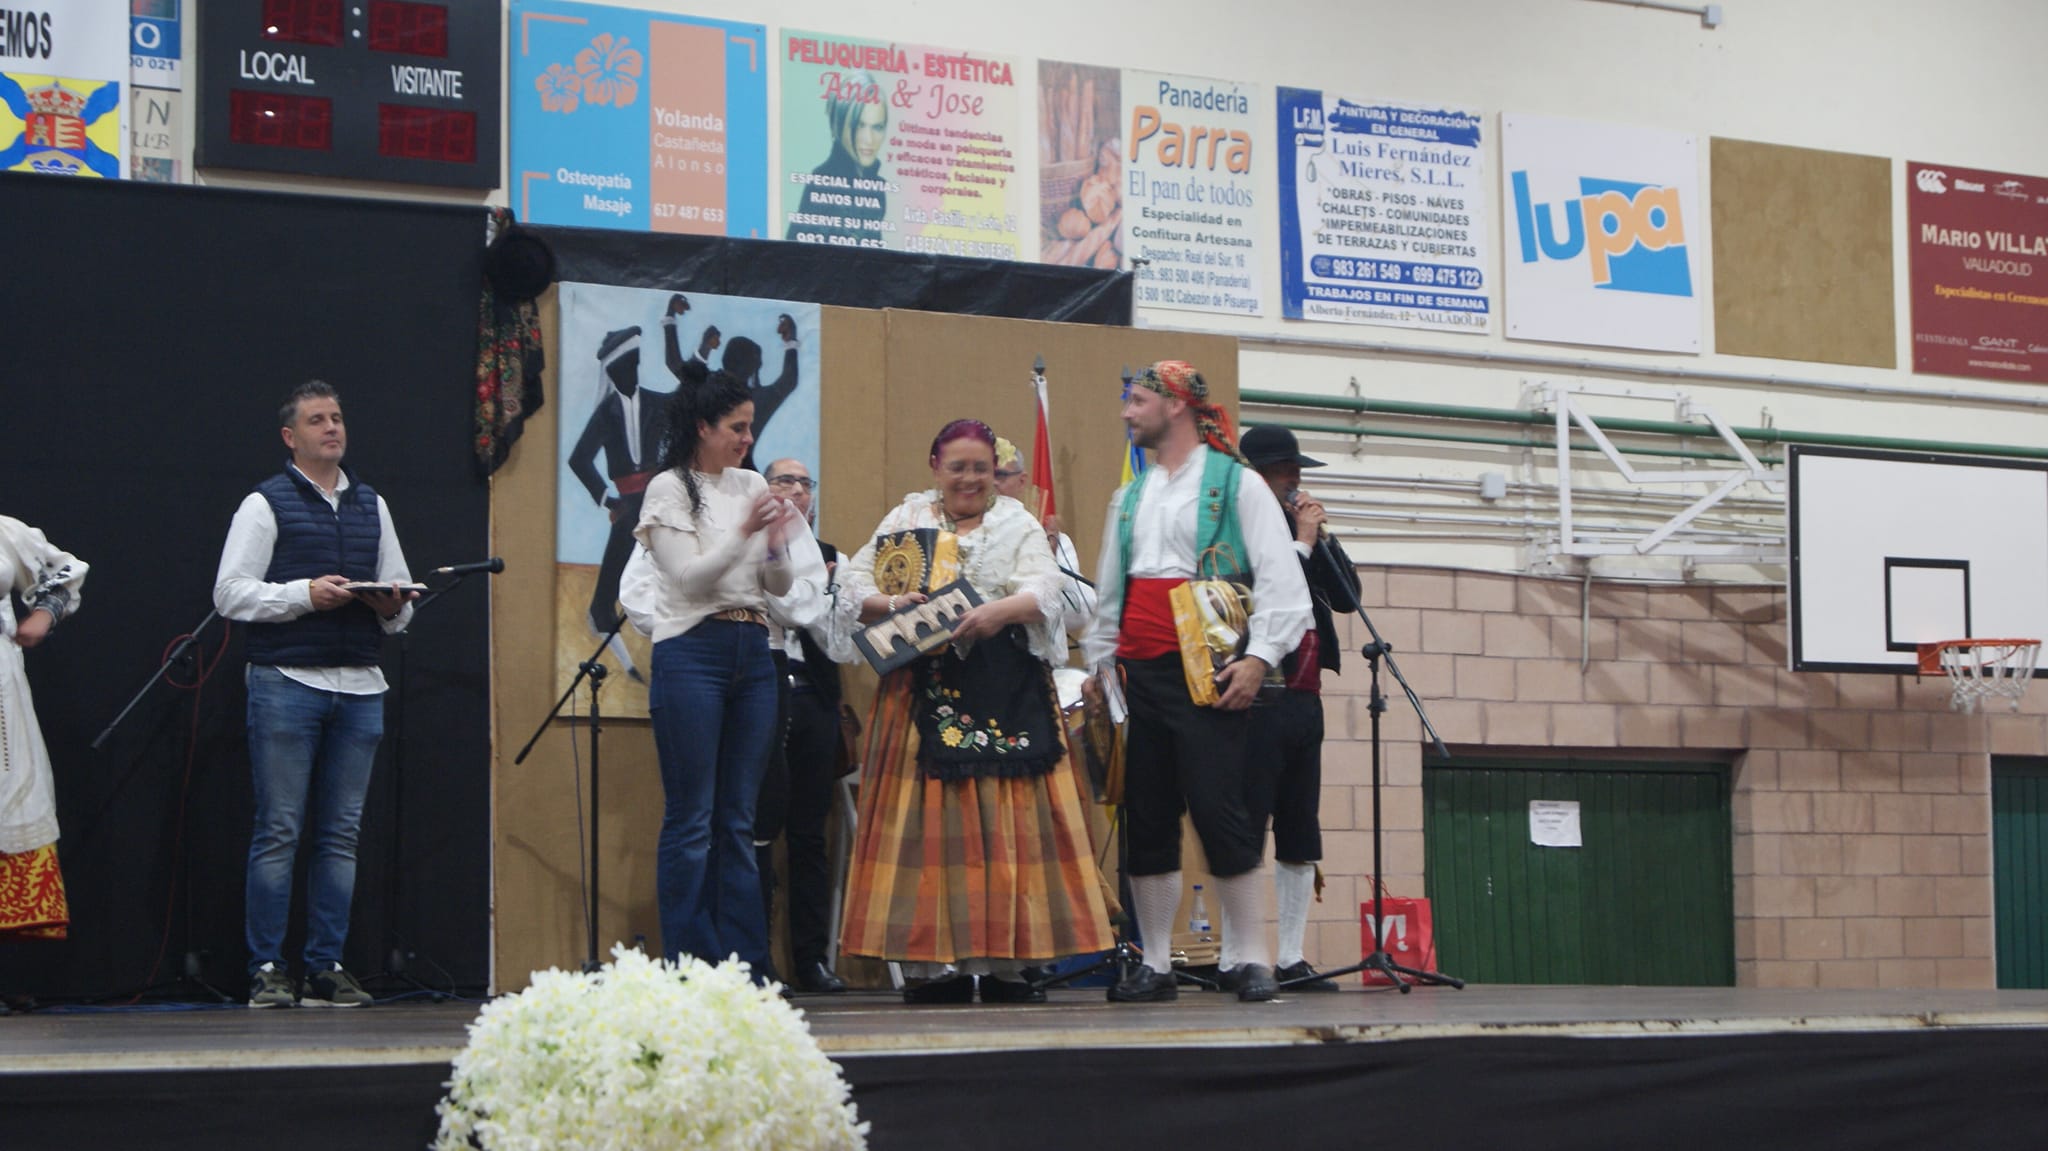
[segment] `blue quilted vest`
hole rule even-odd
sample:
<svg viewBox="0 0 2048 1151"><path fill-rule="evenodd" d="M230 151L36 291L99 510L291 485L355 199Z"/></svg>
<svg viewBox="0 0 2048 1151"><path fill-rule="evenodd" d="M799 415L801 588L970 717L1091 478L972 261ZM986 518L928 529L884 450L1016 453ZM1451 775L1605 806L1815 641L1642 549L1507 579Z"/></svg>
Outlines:
<svg viewBox="0 0 2048 1151"><path fill-rule="evenodd" d="M374 581L378 575L381 522L375 490L347 472L351 484L339 494L339 510L331 506L313 483L289 467L256 487L269 504L277 522L277 536L265 581L280 583L338 573L352 580ZM313 612L290 622L247 624L246 647L248 663L258 666L293 667L362 667L379 665L382 631L374 610L358 601L333 611Z"/></svg>

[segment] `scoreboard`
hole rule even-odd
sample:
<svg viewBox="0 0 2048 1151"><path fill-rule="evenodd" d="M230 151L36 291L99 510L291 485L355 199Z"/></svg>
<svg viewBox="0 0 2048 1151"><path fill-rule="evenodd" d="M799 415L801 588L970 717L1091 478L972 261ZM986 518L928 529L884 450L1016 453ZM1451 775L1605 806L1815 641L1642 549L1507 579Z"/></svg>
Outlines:
<svg viewBox="0 0 2048 1151"><path fill-rule="evenodd" d="M199 92L197 165L377 181L487 189L500 185L501 7L495 0L208 0L199 7Z"/></svg>

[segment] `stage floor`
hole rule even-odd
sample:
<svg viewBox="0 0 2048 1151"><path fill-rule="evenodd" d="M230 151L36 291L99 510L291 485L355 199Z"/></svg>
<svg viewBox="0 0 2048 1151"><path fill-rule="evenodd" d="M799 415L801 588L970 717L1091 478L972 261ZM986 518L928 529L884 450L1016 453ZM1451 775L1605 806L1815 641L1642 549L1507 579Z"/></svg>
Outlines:
<svg viewBox="0 0 2048 1151"><path fill-rule="evenodd" d="M1100 990L1056 991L1046 1006L910 1008L889 993L799 999L823 1048L840 1062L875 1151L1004 1151L1145 1141L1183 1151L1235 1151L1276 1144L1312 1148L1358 1145L1383 1128L1432 1147L1580 1151L1588 1147L1799 1146L1808 1151L1955 1146L1980 1151L2038 1151L2048 1144L2048 1096L2038 1076L2048 1041L2048 992L1491 987L1296 994L1259 1006L1188 989L1177 1004L1111 1005ZM400 1002L365 1009L50 1011L0 1018L0 1121L7 1150L146 1145L162 1151L292 1147L299 1151L419 1148L433 1140L438 1100L476 1004Z"/></svg>
<svg viewBox="0 0 2048 1151"><path fill-rule="evenodd" d="M1293 994L1267 1004L1241 1004L1226 996L1187 988L1173 1005L1107 1004L1100 989L1053 991L1046 1005L908 1007L894 993L866 992L798 998L823 1049L835 1058L1105 1048L1298 1046L1467 1037L1739 1035L1792 1032L1866 1032L2048 1027L2048 991L1893 991L1475 986L1463 991L1423 987L1408 995L1351 988L1337 993ZM461 1047L476 1004L407 1002L354 1010L311 1009L42 1012L0 1018L0 1073L447 1064Z"/></svg>

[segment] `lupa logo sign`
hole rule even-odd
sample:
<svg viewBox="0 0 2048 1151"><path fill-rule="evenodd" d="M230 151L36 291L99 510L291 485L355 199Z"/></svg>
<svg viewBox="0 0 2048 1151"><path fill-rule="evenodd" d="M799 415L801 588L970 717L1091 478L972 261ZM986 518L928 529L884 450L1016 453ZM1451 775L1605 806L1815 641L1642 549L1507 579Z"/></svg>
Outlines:
<svg viewBox="0 0 2048 1151"><path fill-rule="evenodd" d="M1568 262L1584 260L1595 289L1686 297L1693 295L1678 188L1586 176L1578 178L1580 196L1554 204L1533 200L1527 171L1516 171L1510 175L1523 264L1536 264L1544 260Z"/></svg>
<svg viewBox="0 0 2048 1151"><path fill-rule="evenodd" d="M1915 182L1920 191L1932 194L1945 194L1947 190L1945 183L1947 176L1944 171L1933 169L1921 169L1916 173Z"/></svg>

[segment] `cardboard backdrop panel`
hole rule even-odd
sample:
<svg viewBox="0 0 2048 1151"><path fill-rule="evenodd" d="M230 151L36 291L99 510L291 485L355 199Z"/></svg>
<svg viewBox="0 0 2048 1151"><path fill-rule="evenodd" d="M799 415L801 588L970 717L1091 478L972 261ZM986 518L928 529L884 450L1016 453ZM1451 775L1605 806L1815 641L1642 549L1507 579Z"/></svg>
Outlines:
<svg viewBox="0 0 2048 1151"><path fill-rule="evenodd" d="M885 511L909 492L930 487L929 444L939 429L952 418L979 418L1029 454L1036 422L1030 382L1034 356L1045 358L1056 495L1062 526L1073 537L1091 579L1109 497L1118 485L1126 439L1121 421L1121 372L1167 358L1186 359L1203 372L1214 396L1235 416L1238 393L1236 341L1228 337L1202 337L1137 330L891 311L887 313L888 403L882 414L887 501L863 529L870 532ZM848 539L849 551L865 536Z"/></svg>
<svg viewBox="0 0 2048 1151"><path fill-rule="evenodd" d="M1238 391L1235 340L1114 328L896 311L825 308L821 311L820 537L852 552L905 493L930 486L927 447L942 423L964 415L983 419L1028 449L1034 428L1028 370L1035 354L1046 358L1058 499L1090 575L1109 497L1118 482L1123 443L1120 369L1176 356L1200 366L1216 394L1234 413ZM580 719L553 727L522 766L511 762L555 699L551 621L558 592L555 557L557 461L545 447L558 441L560 405L550 403L531 419L525 438L493 482L493 551L508 561L493 587L498 766L495 776L495 979L501 990L523 988L531 971L581 962L586 948L581 893L591 781L588 725ZM599 798L601 950L643 936L650 949L660 943L655 897L655 849L663 800L650 728L644 721L604 720ZM848 668L848 699L863 715L874 684L865 669ZM553 292L542 300L542 331L559 330ZM551 347L548 394L559 395ZM588 691L580 693L572 714L587 715Z"/></svg>
<svg viewBox="0 0 2048 1151"><path fill-rule="evenodd" d="M1723 353L1888 368L1896 366L1890 159L1714 137L1710 144L1716 350Z"/></svg>

